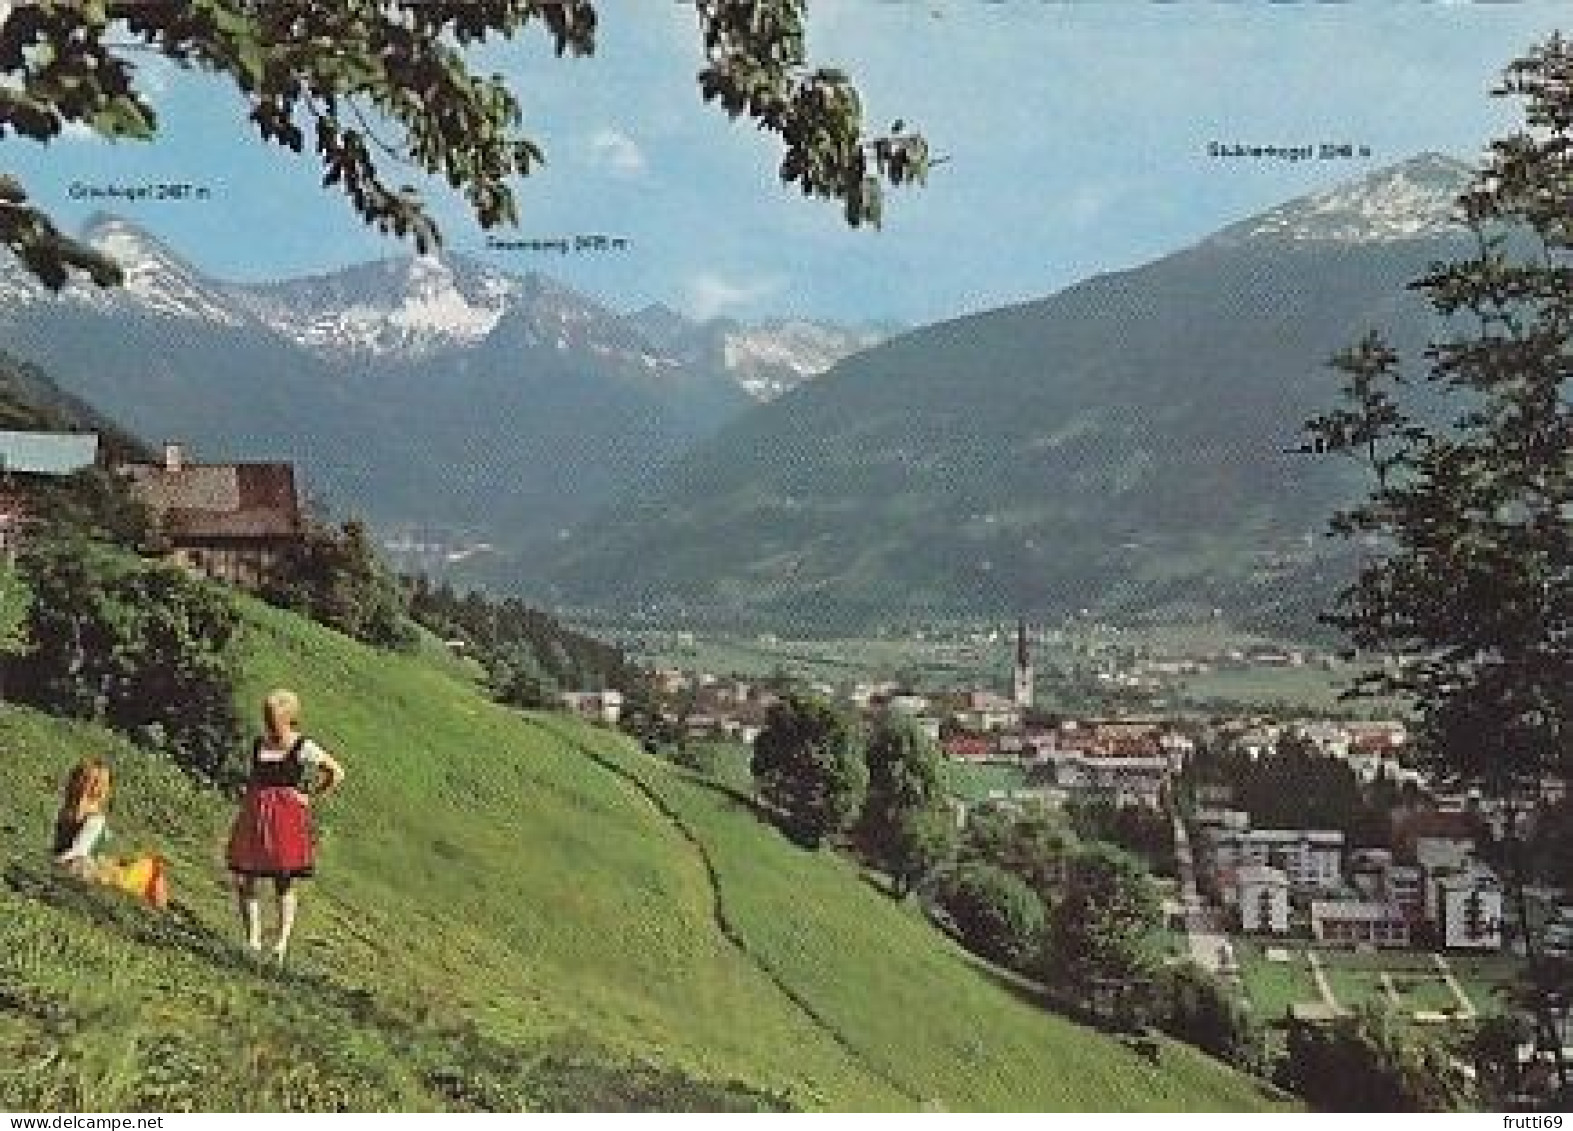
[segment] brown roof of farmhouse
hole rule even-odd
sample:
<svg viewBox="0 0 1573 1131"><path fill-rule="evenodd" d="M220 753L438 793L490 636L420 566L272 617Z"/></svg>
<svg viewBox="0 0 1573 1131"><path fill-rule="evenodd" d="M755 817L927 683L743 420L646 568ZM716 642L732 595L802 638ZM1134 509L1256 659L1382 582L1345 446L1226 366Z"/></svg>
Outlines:
<svg viewBox="0 0 1573 1131"><path fill-rule="evenodd" d="M163 464L137 464L125 466L135 496L152 509L163 532L175 540L293 538L302 532L301 512L292 464L280 463L189 464L173 452Z"/></svg>

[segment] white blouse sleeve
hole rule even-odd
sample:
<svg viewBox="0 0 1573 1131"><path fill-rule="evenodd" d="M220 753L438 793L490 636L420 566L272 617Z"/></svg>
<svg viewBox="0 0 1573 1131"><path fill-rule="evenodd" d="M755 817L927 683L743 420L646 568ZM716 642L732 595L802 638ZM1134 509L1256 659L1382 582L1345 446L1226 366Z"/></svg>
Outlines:
<svg viewBox="0 0 1573 1131"><path fill-rule="evenodd" d="M299 758L302 764L313 769L321 765L327 756L325 750L314 741L308 738L303 744L299 753Z"/></svg>
<svg viewBox="0 0 1573 1131"><path fill-rule="evenodd" d="M106 821L103 815L94 813L87 816L83 821L70 847L56 858L60 861L77 860L90 860L93 856L98 843L106 831Z"/></svg>

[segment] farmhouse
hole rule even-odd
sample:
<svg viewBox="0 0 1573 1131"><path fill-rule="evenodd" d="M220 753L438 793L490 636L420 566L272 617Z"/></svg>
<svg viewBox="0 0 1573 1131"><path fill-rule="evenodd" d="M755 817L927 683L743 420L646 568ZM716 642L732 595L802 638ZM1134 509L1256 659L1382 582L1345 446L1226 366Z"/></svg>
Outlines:
<svg viewBox="0 0 1573 1131"><path fill-rule="evenodd" d="M247 587L257 588L271 577L291 548L299 544L305 531L292 466L286 463L197 464L186 461L181 445L167 444L161 464L126 464L120 469L128 479L133 496L149 507L173 560L209 577Z"/></svg>

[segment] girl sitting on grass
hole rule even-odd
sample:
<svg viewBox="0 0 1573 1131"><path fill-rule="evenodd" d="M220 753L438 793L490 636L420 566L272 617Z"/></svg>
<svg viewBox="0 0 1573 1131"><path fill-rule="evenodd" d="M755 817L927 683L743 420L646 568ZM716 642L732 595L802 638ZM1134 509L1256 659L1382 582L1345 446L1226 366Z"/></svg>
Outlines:
<svg viewBox="0 0 1573 1131"><path fill-rule="evenodd" d="M55 863L81 878L92 878L98 868L94 853L106 830L107 807L111 790L111 775L107 764L100 758L89 758L78 764L68 778L56 822L53 851Z"/></svg>

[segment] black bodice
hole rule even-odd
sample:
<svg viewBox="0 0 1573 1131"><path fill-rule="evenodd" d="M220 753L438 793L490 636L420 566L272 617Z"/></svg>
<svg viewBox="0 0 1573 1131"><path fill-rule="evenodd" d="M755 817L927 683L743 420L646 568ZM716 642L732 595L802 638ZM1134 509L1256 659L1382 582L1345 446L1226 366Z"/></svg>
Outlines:
<svg viewBox="0 0 1573 1131"><path fill-rule="evenodd" d="M250 775L250 784L259 787L286 787L300 789L304 787L306 775L306 767L300 756L306 740L303 735L294 742L283 759L262 759L261 754L263 746L262 740L258 739L254 746Z"/></svg>

